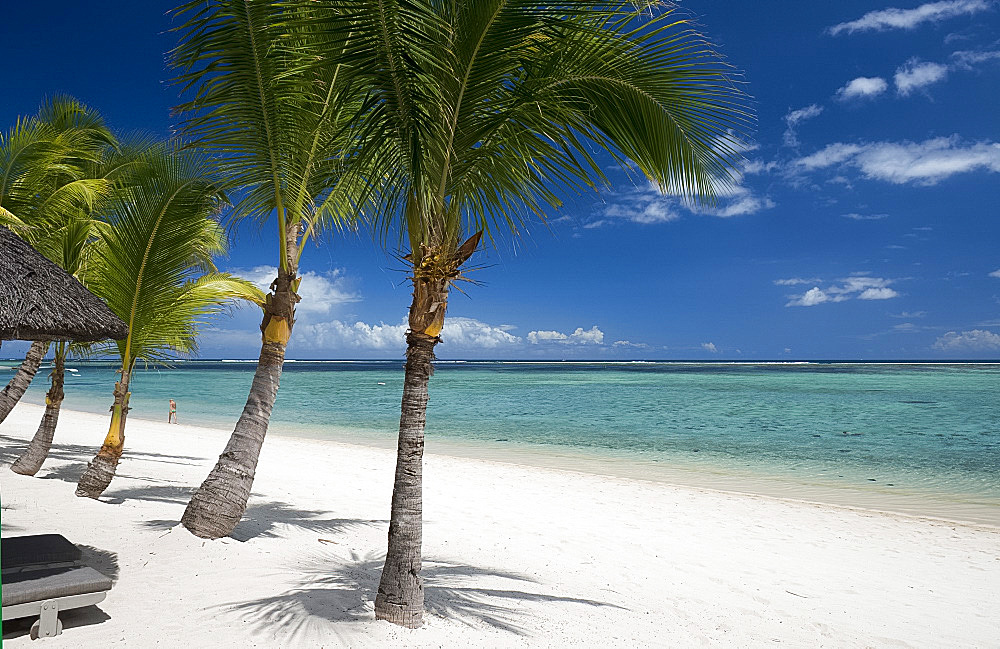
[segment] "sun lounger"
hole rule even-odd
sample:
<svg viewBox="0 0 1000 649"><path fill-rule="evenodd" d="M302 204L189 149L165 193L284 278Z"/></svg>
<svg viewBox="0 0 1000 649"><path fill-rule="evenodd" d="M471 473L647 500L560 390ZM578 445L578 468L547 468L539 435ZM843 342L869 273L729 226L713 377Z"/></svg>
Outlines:
<svg viewBox="0 0 1000 649"><path fill-rule="evenodd" d="M92 605L102 601L113 584L111 579L92 568L81 565L81 550L60 535L50 534L7 538L2 539L2 620L40 616L31 629L31 638L56 636L63 630L58 617L60 611Z"/></svg>

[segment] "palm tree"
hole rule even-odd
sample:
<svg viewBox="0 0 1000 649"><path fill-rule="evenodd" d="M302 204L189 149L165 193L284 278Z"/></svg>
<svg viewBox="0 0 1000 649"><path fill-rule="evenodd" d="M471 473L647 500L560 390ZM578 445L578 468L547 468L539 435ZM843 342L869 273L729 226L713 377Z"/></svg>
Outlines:
<svg viewBox="0 0 1000 649"><path fill-rule="evenodd" d="M263 293L249 282L217 271L211 257L226 251L223 230L213 217L225 198L208 173L204 159L189 153L169 152L151 153L116 201L108 220L111 226L99 240L87 278L89 287L129 325L129 337L111 344L121 362L120 379L115 383L110 429L101 448L79 480L76 495L98 498L111 482L123 450L131 380L137 360L163 365L176 354L195 351L197 330L207 316L220 312L223 306L241 300L263 302Z"/></svg>
<svg viewBox="0 0 1000 649"><path fill-rule="evenodd" d="M302 11L275 0L190 0L174 13L183 20L181 41L171 56L180 84L194 96L177 108L183 117L181 132L191 143L216 155L226 186L243 197L234 208L234 219L251 218L261 223L274 218L278 243L276 276L263 307L261 351L246 405L218 462L193 496L181 520L193 534L211 539L229 535L244 513L279 384L286 348L294 325L300 260L309 239L353 217L356 201L351 200L356 183L343 176L350 133L345 129L359 99L356 89L343 83L338 66L315 68L301 65L302 58L290 46L313 50L322 37L309 23L289 26Z"/></svg>
<svg viewBox="0 0 1000 649"><path fill-rule="evenodd" d="M112 180L90 174L103 151L116 146L116 141L97 113L76 100L68 97L57 97L42 104L37 116L20 119L6 134L0 134L0 223L14 228L20 236L44 253L51 249L46 239L71 217L90 208L110 190ZM0 393L0 422L4 421L29 386L49 346L47 341L34 341L14 376Z"/></svg>
<svg viewBox="0 0 1000 649"><path fill-rule="evenodd" d="M44 413L37 429L26 450L10 467L12 471L25 475L34 475L40 469L50 450L64 397L64 383L65 361L71 346L65 341L57 341L54 346L53 368L50 377L50 387L46 395ZM65 270L79 279L85 271L90 251L99 234L107 226L103 222L85 217L69 219L65 225L45 238L46 247L38 249ZM90 347L85 344L82 348Z"/></svg>
<svg viewBox="0 0 1000 649"><path fill-rule="evenodd" d="M539 2L535 0L479 0L475 2L414 2L406 0L344 0L318 4L335 9L333 17L311 17L329 36L326 66L340 66L349 80L369 92L368 112L360 117L361 157L383 183L381 222L384 233L398 222L407 246L414 292L409 312L405 374L387 553L375 603L375 617L413 628L421 624L422 462L429 379L452 284L463 277L463 265L478 247L481 234L502 229L518 234L525 216L559 205L559 188L579 191L608 183L593 152L600 149L626 167L640 171L664 192L708 202L733 179L740 155L738 138L751 119L742 93L734 86L720 57L674 11L658 2Z"/></svg>

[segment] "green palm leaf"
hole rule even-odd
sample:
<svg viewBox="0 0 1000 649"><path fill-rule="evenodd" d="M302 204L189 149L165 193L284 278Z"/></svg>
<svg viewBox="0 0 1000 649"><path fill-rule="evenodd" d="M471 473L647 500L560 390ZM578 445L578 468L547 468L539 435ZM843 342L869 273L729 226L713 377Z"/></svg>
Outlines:
<svg viewBox="0 0 1000 649"><path fill-rule="evenodd" d="M243 298L259 303L264 299L261 292L246 281L215 271L210 257L226 250L223 230L213 216L225 199L211 178L204 159L191 153L153 151L132 174L129 184L116 199L113 210L107 216L110 224L95 252L92 268L87 274L89 285L130 326L130 337L115 344L124 366L130 369L134 361L162 362L177 352L189 352L195 350L197 329L207 316L219 311L223 305Z"/></svg>

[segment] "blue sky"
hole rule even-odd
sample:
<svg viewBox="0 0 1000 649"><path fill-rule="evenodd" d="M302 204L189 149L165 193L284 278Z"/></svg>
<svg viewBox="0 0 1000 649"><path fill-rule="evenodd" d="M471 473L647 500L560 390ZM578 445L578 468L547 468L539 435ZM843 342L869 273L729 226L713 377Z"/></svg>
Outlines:
<svg viewBox="0 0 1000 649"><path fill-rule="evenodd" d="M1000 359L1000 35L1000 4L995 0L969 0L808 3L792 0L753 3L693 0L679 3L741 73L759 118L740 187L713 209L692 210L611 168L614 187L598 196L569 197L565 206L519 241L500 240L498 249L477 255L479 284L452 298L440 358L657 359ZM113 128L168 134L177 91L168 86L163 54L173 43L166 2L57 2L47 5L43 21L31 3L7 4L0 34L5 46L4 94L0 102L0 126L7 128L18 115L33 113L44 95L68 93L99 109ZM400 358L409 290L398 262L359 235L325 239L305 252L298 324L289 349L289 358ZM213 323L202 336L201 355L208 358L255 358L259 346L258 313L248 307ZM245 228L235 233L231 255L219 266L269 284L276 256L273 233ZM4 344L3 356L18 354L19 344Z"/></svg>

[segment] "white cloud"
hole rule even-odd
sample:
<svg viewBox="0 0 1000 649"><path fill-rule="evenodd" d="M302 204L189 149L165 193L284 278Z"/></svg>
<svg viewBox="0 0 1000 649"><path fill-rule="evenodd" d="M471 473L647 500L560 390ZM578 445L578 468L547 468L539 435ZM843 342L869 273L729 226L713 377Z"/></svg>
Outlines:
<svg viewBox="0 0 1000 649"><path fill-rule="evenodd" d="M864 274L853 276L839 280L843 283L841 286L835 286L828 289L831 293L846 294L865 292L871 289L881 289L886 287L893 282L888 279L871 277Z"/></svg>
<svg viewBox="0 0 1000 649"><path fill-rule="evenodd" d="M302 299L295 308L298 314L327 314L337 305L361 301L360 295L351 289L349 280L340 268L323 274L311 271L302 274L298 292ZM277 268L272 266L259 266L248 269L230 269L232 273L250 281L267 293L270 289L270 285L277 273Z"/></svg>
<svg viewBox="0 0 1000 649"><path fill-rule="evenodd" d="M891 314L891 317L896 318L908 319L915 318L922 318L927 315L927 311L922 311L910 312L904 311L899 314Z"/></svg>
<svg viewBox="0 0 1000 649"><path fill-rule="evenodd" d="M990 273L989 272L989 277L1000 278L1000 269L997 270Z"/></svg>
<svg viewBox="0 0 1000 649"><path fill-rule="evenodd" d="M406 324L390 325L385 323L369 324L359 321L352 323L335 320L297 327L297 333L307 336L312 347L319 349L344 349L387 350L402 351L405 347L405 338Z"/></svg>
<svg viewBox="0 0 1000 649"><path fill-rule="evenodd" d="M603 344L604 334L597 326L593 326L588 331L578 327L574 332L568 334L551 330L547 331L543 330L529 332L527 336L527 341L532 344L542 344L546 343L563 344L590 344L599 345Z"/></svg>
<svg viewBox="0 0 1000 649"><path fill-rule="evenodd" d="M779 167L779 163L776 161L765 162L758 159L746 161L743 170L744 175L750 175L768 173Z"/></svg>
<svg viewBox="0 0 1000 649"><path fill-rule="evenodd" d="M898 68L894 76L894 81L898 95L906 96L921 88L945 80L948 74L948 66L942 64L930 62L921 62L916 59L911 59L905 64Z"/></svg>
<svg viewBox="0 0 1000 649"><path fill-rule="evenodd" d="M877 300L890 299L899 296L899 293L892 289L883 287L884 288L867 288L858 295L858 299L867 300Z"/></svg>
<svg viewBox="0 0 1000 649"><path fill-rule="evenodd" d="M797 277L793 278L780 279L774 280L774 285L785 286L792 286L806 284L815 284L821 282L822 280L818 278L802 278Z"/></svg>
<svg viewBox="0 0 1000 649"><path fill-rule="evenodd" d="M702 342L701 346L704 350L713 353L718 353L719 351L715 344L711 342L703 343Z"/></svg>
<svg viewBox="0 0 1000 649"><path fill-rule="evenodd" d="M793 296L785 306L800 306L807 307L829 302L834 302L847 300L848 298L844 296L832 296L826 293L817 287L813 287L800 296Z"/></svg>
<svg viewBox="0 0 1000 649"><path fill-rule="evenodd" d="M970 70L976 65L996 60L1000 60L1000 51L997 50L993 51L957 51L952 53L952 57L954 61L954 66L963 69Z"/></svg>
<svg viewBox="0 0 1000 649"><path fill-rule="evenodd" d="M888 287L894 280L863 275L854 275L849 277L840 279L837 283L822 289L817 285L800 295L790 295L785 307L798 306L808 307L826 303L833 303L846 301L854 297L865 300L882 300L898 297L899 293ZM780 280L785 283L778 285L794 285L791 280Z"/></svg>
<svg viewBox="0 0 1000 649"><path fill-rule="evenodd" d="M307 336L311 349L352 350L387 350L402 351L405 347L405 333L408 327L405 321L398 324L370 324L360 321L352 323L337 320L296 327L297 339ZM508 332L511 327L506 325L494 326L472 318L453 317L446 320L441 336L443 342L449 349L492 350L521 344L524 340Z"/></svg>
<svg viewBox="0 0 1000 649"><path fill-rule="evenodd" d="M462 317L453 317L446 320L441 336L443 341L456 347L469 348L482 348L491 349L522 343L522 338L509 333L514 328L509 325L502 325L496 326L487 324L472 318Z"/></svg>
<svg viewBox="0 0 1000 649"><path fill-rule="evenodd" d="M643 225L668 223L680 219L683 210L693 213L725 218L755 213L776 205L769 198L758 196L739 183L739 179L734 179L734 185L728 188L720 188L715 206L700 205L682 201L677 196L663 195L653 183L647 183L609 195L609 201L593 220L583 225L585 229L599 228L620 221L627 221Z"/></svg>
<svg viewBox="0 0 1000 649"><path fill-rule="evenodd" d="M840 165L849 165L857 168L868 178L898 184L912 183L930 185L956 174L982 170L1000 173L1000 143L989 142L965 143L958 136L934 138L920 142L882 142L858 144L834 143L817 152L799 159L793 163L793 167L801 171L810 171Z"/></svg>
<svg viewBox="0 0 1000 649"><path fill-rule="evenodd" d="M864 146L855 144L833 143L814 153L794 161L794 164L798 167L807 170L811 170L821 168L825 168L834 165L843 163L850 160L860 152L864 150Z"/></svg>
<svg viewBox="0 0 1000 649"><path fill-rule="evenodd" d="M889 214L869 214L850 213L841 215L845 218L862 221L863 220L881 220L887 218Z"/></svg>
<svg viewBox="0 0 1000 649"><path fill-rule="evenodd" d="M645 343L636 343L626 340L618 340L613 343L611 347L620 348L634 348L645 349L649 348L649 345Z"/></svg>
<svg viewBox="0 0 1000 649"><path fill-rule="evenodd" d="M829 28L828 32L833 35L866 31L883 31L893 29L912 29L925 22L937 22L956 16L972 14L989 9L992 3L988 0L944 0L935 2L929 2L912 9L889 8L881 10L872 11L853 21L840 23Z"/></svg>
<svg viewBox="0 0 1000 649"><path fill-rule="evenodd" d="M858 77L850 81L836 92L836 97L841 100L847 100L857 98L873 97L882 93L887 89L888 85L886 81L880 77Z"/></svg>
<svg viewBox="0 0 1000 649"><path fill-rule="evenodd" d="M568 336L560 332L552 330L542 330L538 331L531 331L528 335L528 340L533 344L537 344L540 342L562 342L567 340Z"/></svg>
<svg viewBox="0 0 1000 649"><path fill-rule="evenodd" d="M944 351L977 351L1000 350L1000 336L987 330L974 329L974 330L961 332L949 331L935 341L932 348Z"/></svg>
<svg viewBox="0 0 1000 649"><path fill-rule="evenodd" d="M704 214L721 218L727 218L752 214L774 207L775 203L769 198L755 195L748 189L740 185L734 187L724 195L720 195L720 204L714 207L689 207L694 213Z"/></svg>
<svg viewBox="0 0 1000 649"><path fill-rule="evenodd" d="M784 118L787 127L783 137L786 146L796 146L799 144L795 127L801 122L815 117L819 115L823 112L823 107L816 104L811 105L798 109L790 111Z"/></svg>
<svg viewBox="0 0 1000 649"><path fill-rule="evenodd" d="M817 287L813 287L800 296L792 296L792 299L786 303L785 307L798 306L808 307L828 302L838 302L848 300L848 297L841 295L836 295L832 296Z"/></svg>

